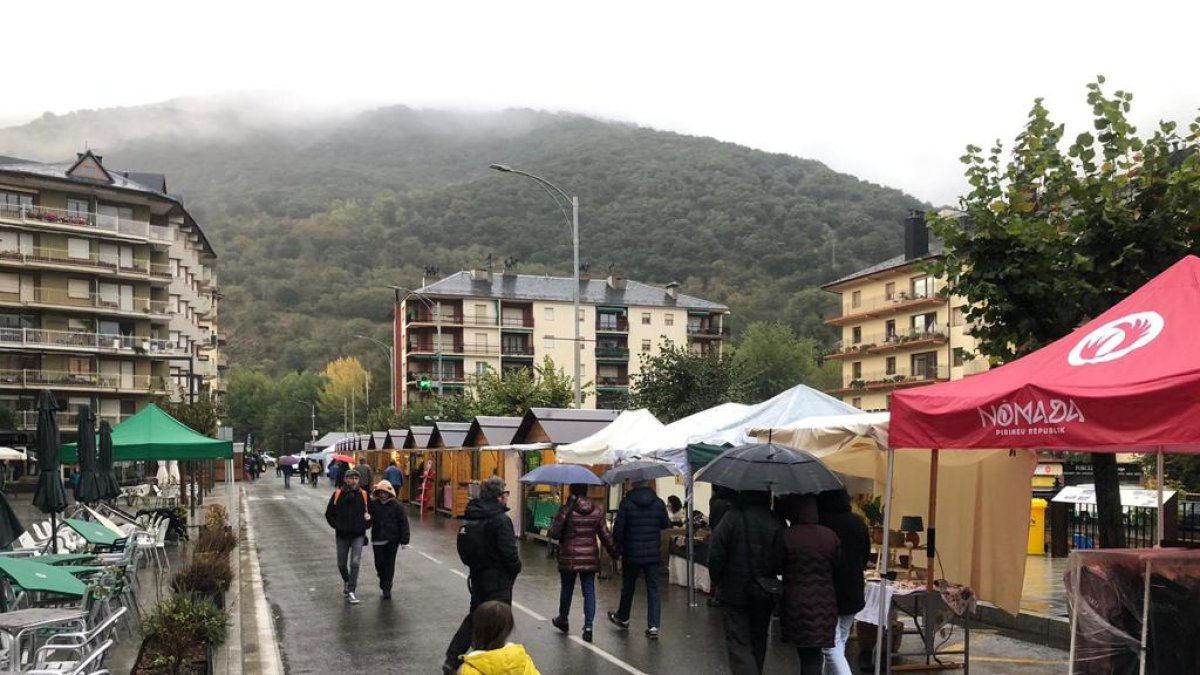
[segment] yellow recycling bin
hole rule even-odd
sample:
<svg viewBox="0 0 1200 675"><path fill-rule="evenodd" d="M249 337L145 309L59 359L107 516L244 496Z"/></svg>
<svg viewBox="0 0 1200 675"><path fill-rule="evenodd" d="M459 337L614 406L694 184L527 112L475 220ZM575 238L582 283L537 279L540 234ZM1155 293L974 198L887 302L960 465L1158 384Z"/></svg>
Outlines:
<svg viewBox="0 0 1200 675"><path fill-rule="evenodd" d="M1045 499L1033 498L1031 504L1030 525L1027 546L1027 555L1044 555L1045 549L1046 511L1048 503Z"/></svg>

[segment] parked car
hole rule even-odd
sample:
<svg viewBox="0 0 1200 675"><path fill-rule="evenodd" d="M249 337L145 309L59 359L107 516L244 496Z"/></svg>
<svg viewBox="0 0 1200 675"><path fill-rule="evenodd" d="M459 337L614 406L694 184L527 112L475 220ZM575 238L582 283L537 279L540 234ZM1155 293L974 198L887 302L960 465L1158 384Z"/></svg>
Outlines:
<svg viewBox="0 0 1200 675"><path fill-rule="evenodd" d="M273 454L268 452L263 452L260 456L265 466L275 466L277 463L277 461Z"/></svg>

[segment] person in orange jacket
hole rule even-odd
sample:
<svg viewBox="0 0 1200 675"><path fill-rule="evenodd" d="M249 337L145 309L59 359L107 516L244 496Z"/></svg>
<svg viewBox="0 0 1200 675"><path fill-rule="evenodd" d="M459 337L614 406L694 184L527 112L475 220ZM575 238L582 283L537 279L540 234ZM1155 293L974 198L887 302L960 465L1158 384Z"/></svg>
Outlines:
<svg viewBox="0 0 1200 675"><path fill-rule="evenodd" d="M507 639L514 627L514 619L509 605L499 601L490 601L481 604L472 615L472 650L463 656L458 675L541 675L523 645L508 643Z"/></svg>

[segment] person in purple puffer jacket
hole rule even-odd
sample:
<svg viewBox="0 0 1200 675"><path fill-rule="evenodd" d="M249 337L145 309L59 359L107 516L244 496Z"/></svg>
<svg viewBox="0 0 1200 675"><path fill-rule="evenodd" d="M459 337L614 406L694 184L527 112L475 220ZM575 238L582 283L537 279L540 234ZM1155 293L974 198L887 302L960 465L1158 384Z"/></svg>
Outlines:
<svg viewBox="0 0 1200 675"><path fill-rule="evenodd" d="M619 557L613 539L605 521L603 510L586 496L587 486L583 484L572 484L570 488L570 498L559 510L552 522L549 532L550 539L559 539L558 559L561 582L559 613L551 623L563 633L569 633L569 615L576 578L580 579L584 602L584 626L582 636L585 641L592 642L593 622L596 610L595 578L600 566L598 539L613 558Z"/></svg>

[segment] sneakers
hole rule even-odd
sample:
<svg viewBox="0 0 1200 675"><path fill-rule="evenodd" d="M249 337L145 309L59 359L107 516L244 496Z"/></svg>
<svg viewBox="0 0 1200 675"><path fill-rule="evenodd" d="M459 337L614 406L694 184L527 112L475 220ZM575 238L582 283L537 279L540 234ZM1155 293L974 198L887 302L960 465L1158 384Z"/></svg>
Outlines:
<svg viewBox="0 0 1200 675"><path fill-rule="evenodd" d="M657 640L659 636L659 627L651 627L646 630L646 637L652 640Z"/></svg>
<svg viewBox="0 0 1200 675"><path fill-rule="evenodd" d="M608 611L607 616L610 622L622 630L627 630L629 626L629 620L620 620L615 611Z"/></svg>
<svg viewBox="0 0 1200 675"><path fill-rule="evenodd" d="M591 627L588 627L583 630L582 634L582 638L585 642L590 643L593 641L593 631Z"/></svg>
<svg viewBox="0 0 1200 675"><path fill-rule="evenodd" d="M360 604L361 601L359 600L354 592L347 592L347 601L353 605Z"/></svg>
<svg viewBox="0 0 1200 675"><path fill-rule="evenodd" d="M569 623L567 619L563 617L555 617L551 619L551 624L561 632L565 634L569 632Z"/></svg>

